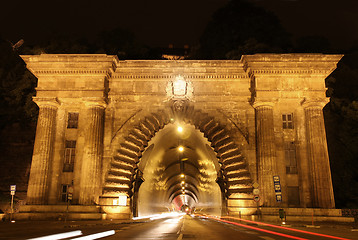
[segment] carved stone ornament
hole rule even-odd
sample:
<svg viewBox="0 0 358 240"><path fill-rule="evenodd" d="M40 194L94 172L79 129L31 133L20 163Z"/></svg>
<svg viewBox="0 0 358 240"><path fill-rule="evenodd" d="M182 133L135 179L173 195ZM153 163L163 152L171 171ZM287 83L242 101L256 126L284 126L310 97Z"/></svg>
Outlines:
<svg viewBox="0 0 358 240"><path fill-rule="evenodd" d="M192 83L188 80L186 80L183 76L179 75L173 79L168 82L166 89L167 96L168 100L176 100L180 99L184 100L185 99L189 100L193 100L193 88Z"/></svg>

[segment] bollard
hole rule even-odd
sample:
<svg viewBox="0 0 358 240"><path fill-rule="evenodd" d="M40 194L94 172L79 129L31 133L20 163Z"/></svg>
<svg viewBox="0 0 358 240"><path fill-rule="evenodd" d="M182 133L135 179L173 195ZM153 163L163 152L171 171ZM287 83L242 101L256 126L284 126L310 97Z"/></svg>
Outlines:
<svg viewBox="0 0 358 240"><path fill-rule="evenodd" d="M284 209L279 209L279 216L281 220L282 223L283 221L283 220L285 217L285 213Z"/></svg>

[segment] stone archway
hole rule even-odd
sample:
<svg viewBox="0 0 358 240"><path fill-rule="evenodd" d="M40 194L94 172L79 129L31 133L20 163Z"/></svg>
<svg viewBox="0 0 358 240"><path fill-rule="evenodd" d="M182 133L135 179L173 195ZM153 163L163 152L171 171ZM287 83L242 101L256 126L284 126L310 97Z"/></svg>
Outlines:
<svg viewBox="0 0 358 240"><path fill-rule="evenodd" d="M228 198L228 207L231 215L252 214L258 205L269 214L277 207L288 207L289 191L293 190L300 201L299 208L316 207L329 209L335 207L324 127L322 108L327 101L324 80L336 67L342 55L306 54L265 54L245 55L239 60L192 60L174 61L152 60L129 60L119 61L117 57L103 54L43 54L22 56L28 68L38 79L37 93L34 99L39 106L39 115L27 196L27 205L20 209L26 218L38 214L44 217L54 216L51 211L56 211L57 216L62 216L64 195L71 196L75 205L72 216L80 219L93 218L99 219L101 214L97 205L101 205L103 211L127 214L124 218L128 218L132 212L129 201L122 207L114 205L119 195L132 197L142 180L138 165L149 142L158 131L170 123L170 117L178 117L196 127L207 138L221 165L218 178L221 189ZM293 143L293 149L297 151L293 165L289 168L298 169L296 173L287 172L286 158L285 154L287 143ZM260 195L257 205L252 199L250 173L257 183ZM280 180L283 195L275 193L273 177ZM65 164L74 164L73 172L63 171ZM64 156L66 151L75 152L75 159L70 155ZM292 128L283 127L289 125L285 121L290 118ZM76 141L75 149L66 143ZM190 100L190 104L180 101L170 100ZM73 195L67 191L73 185ZM83 216L82 212L90 213Z"/></svg>
<svg viewBox="0 0 358 240"><path fill-rule="evenodd" d="M224 199L227 199L231 195L237 193L252 197L252 180L246 162L245 158L240 147L243 143L236 142L224 125L216 118L200 110L196 109L187 102L181 101L173 101L171 106L147 115L138 122L128 133L124 138L112 159L103 187L102 202L111 203L110 199L118 198L118 195L125 195L132 199L131 206L131 212L136 212L136 195L142 182L142 172L138 167L141 161L143 152L147 148L150 141L157 133L167 125L176 121L180 121L192 125L201 132L210 144L212 149L216 154L220 166L216 181L219 185ZM178 194L178 188L175 192L169 194L169 199L173 200Z"/></svg>

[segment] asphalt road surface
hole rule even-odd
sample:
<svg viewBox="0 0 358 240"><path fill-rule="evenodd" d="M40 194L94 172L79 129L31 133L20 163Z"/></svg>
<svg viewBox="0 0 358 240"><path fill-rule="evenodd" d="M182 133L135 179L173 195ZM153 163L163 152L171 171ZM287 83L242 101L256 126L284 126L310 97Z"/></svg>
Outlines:
<svg viewBox="0 0 358 240"><path fill-rule="evenodd" d="M65 225L54 222L43 222L33 223L32 227L18 222L16 227L9 222L7 228L0 224L0 240L25 239L30 239L43 240L48 239L52 240L57 239L74 239L78 240L91 239L106 239L110 240L114 239L147 240L161 239L168 240L180 240L185 239L192 240L196 239L203 240L233 240L238 239L242 240L261 239L267 240L300 239L358 239L358 232L348 232L342 235L343 231L336 230L331 232L329 237L326 233L323 237L321 230L315 235L306 231L314 232L316 230L311 230L295 228L295 232L290 228L283 228L273 225L265 225L249 222L243 222L237 219L214 219L196 216L183 215L175 217L158 219L150 221L143 221L135 223L120 224L99 222L79 225L68 223ZM72 233L73 237L61 237L55 236L52 234L68 233Z"/></svg>

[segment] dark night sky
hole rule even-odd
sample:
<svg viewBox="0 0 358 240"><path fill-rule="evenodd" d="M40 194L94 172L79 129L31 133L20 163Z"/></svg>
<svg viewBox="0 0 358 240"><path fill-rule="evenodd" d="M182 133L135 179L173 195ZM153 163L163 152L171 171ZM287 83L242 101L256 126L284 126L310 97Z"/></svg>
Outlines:
<svg viewBox="0 0 358 240"><path fill-rule="evenodd" d="M117 27L125 28L135 33L139 41L152 46L166 46L171 43L178 47L196 42L214 11L224 5L229 0L104 0L100 1L82 0L60 1L56 0L48 1L40 0L26 1L22 0L14 1L7 0L0 3L0 33L4 38L14 42L22 38L28 43L35 43L57 32L67 32L90 37L103 30L107 30ZM273 12L279 17L284 27L294 36L311 35L321 35L326 37L333 43L334 47L344 49L350 47L354 42L358 42L358 0L249 0Z"/></svg>

